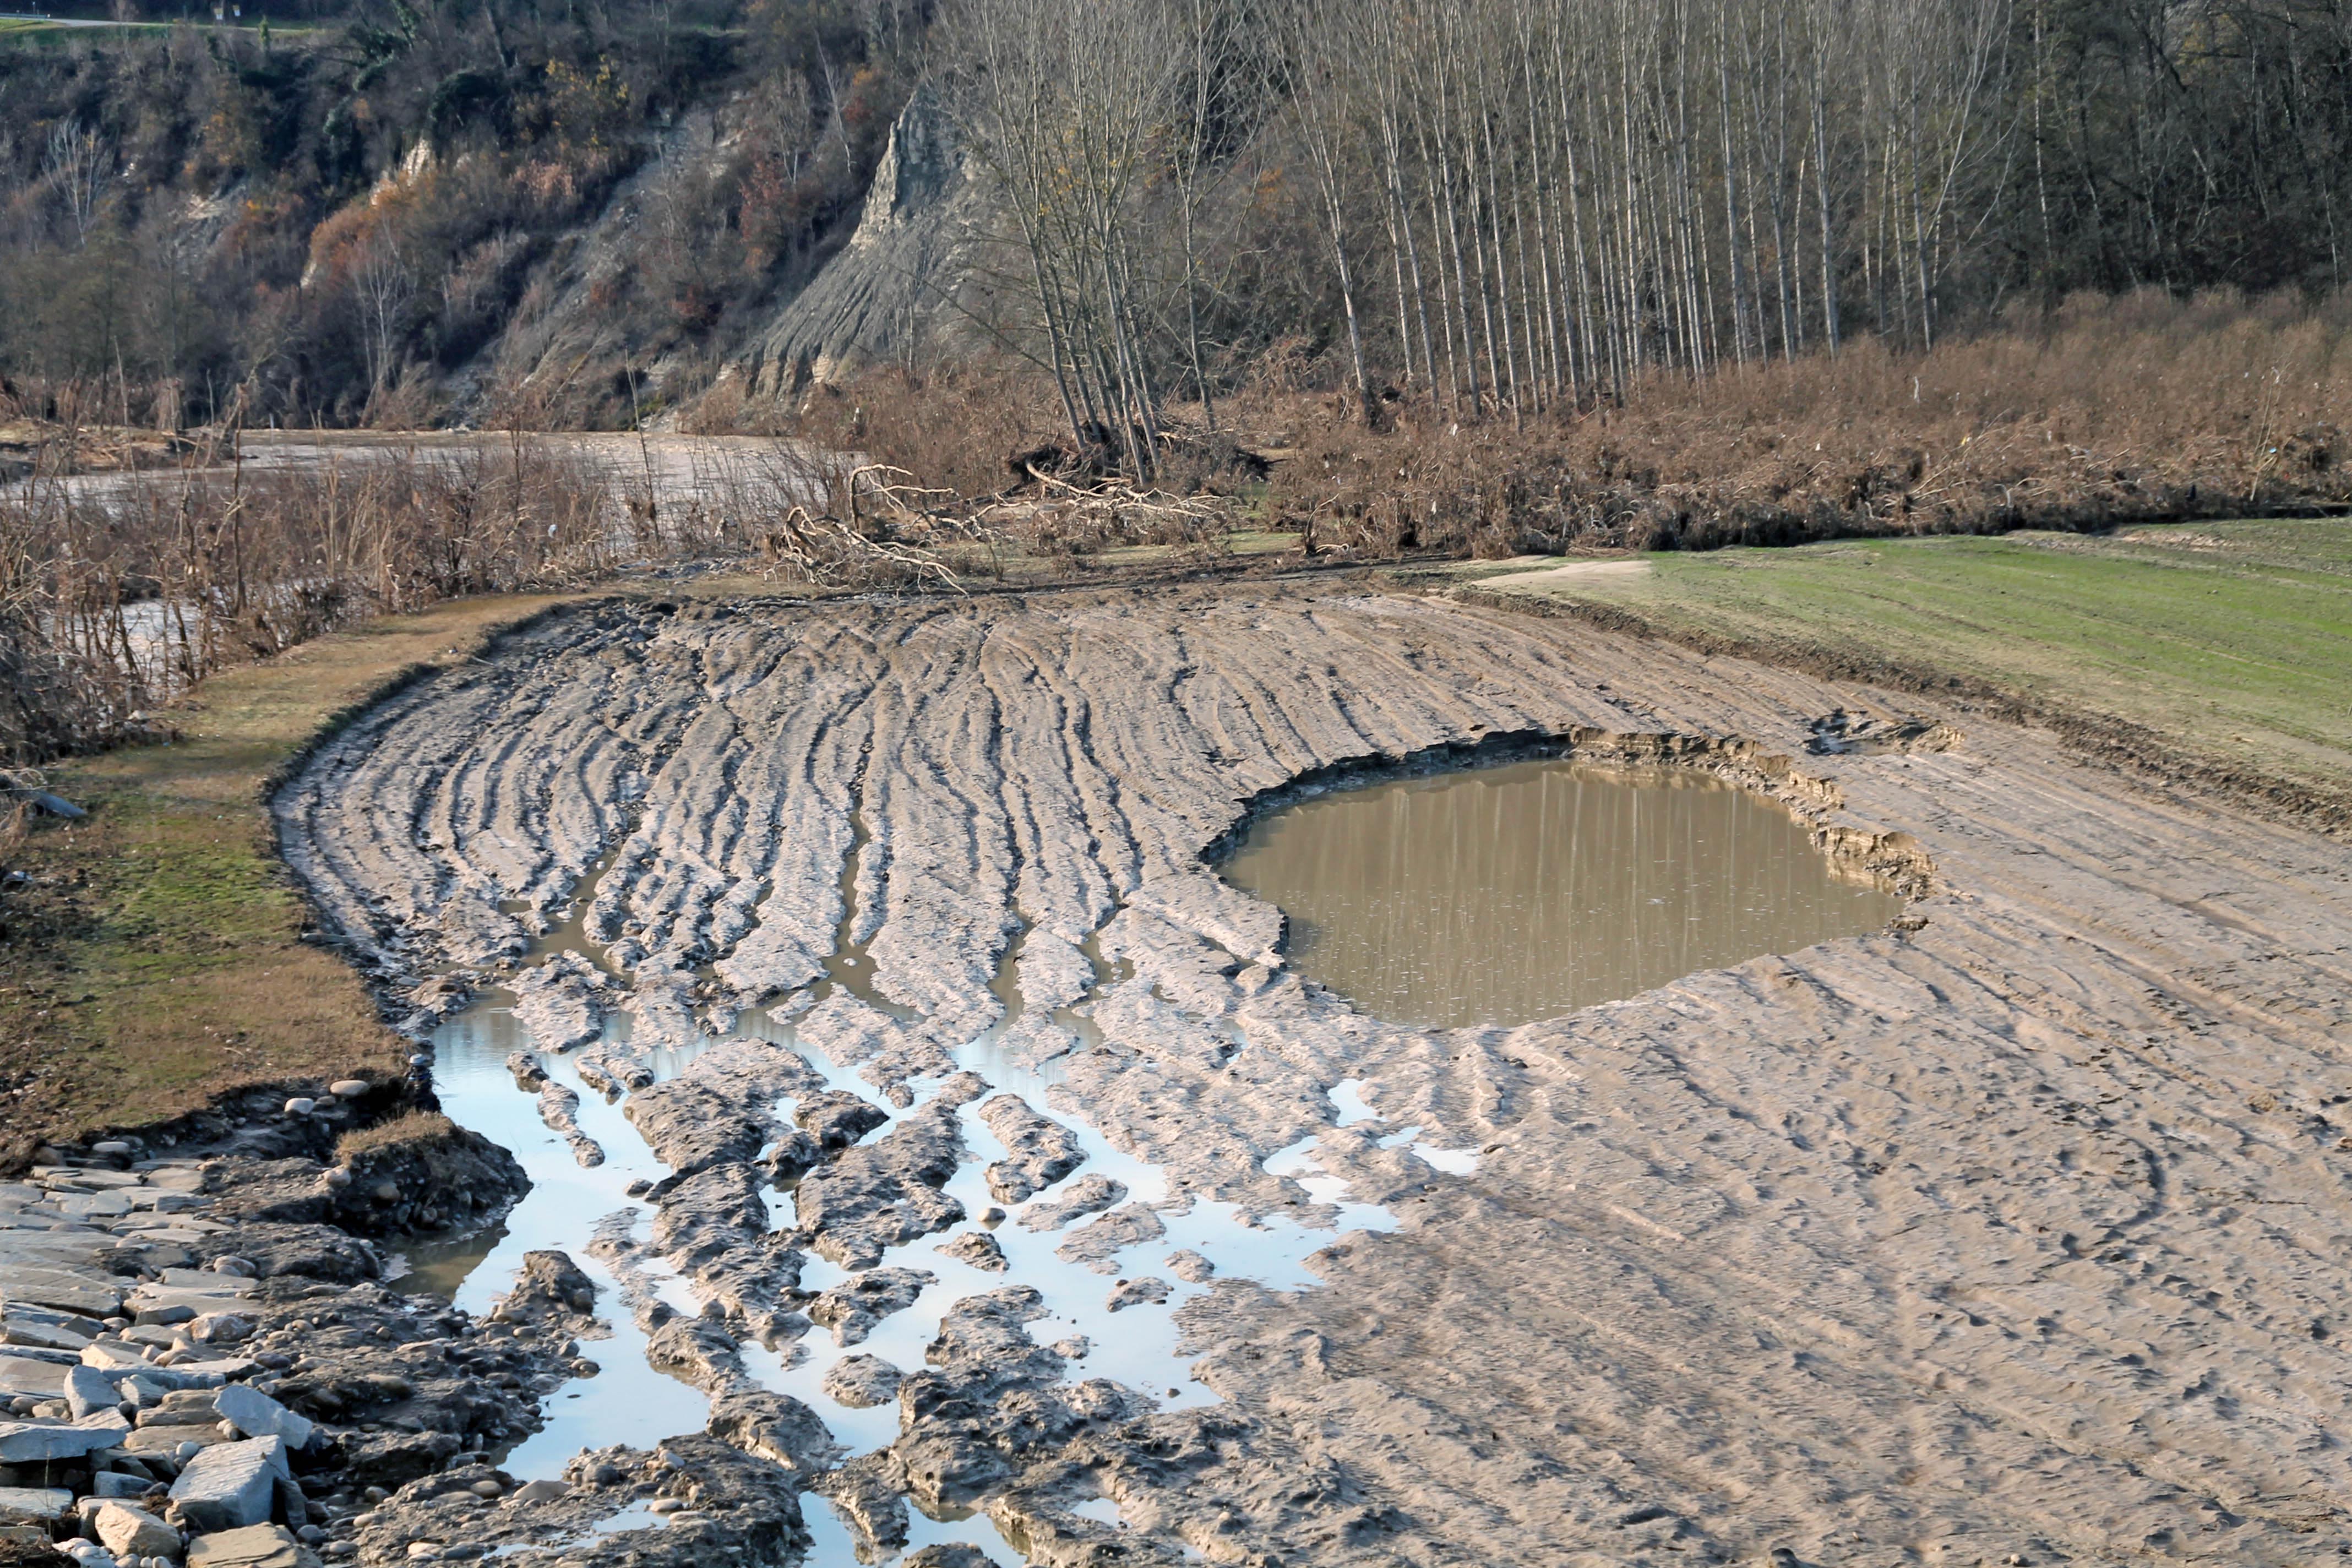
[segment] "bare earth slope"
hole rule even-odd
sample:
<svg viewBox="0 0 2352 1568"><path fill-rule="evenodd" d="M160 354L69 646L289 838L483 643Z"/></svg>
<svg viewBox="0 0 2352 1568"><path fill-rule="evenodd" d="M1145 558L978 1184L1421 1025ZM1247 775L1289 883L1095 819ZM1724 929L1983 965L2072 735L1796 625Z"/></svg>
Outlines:
<svg viewBox="0 0 2352 1568"><path fill-rule="evenodd" d="M1820 1563L2315 1560L2348 1538L2352 1269L2352 850L2085 770L2032 732L1970 723L1952 751L1806 755L1816 719L1897 713L1872 692L1507 613L1402 597L1164 590L1023 601L587 610L513 638L491 658L397 696L321 750L278 802L282 846L325 910L391 986L516 955L611 847L588 929L631 966L637 1038L674 1037L817 980L840 939L870 943L876 1006L837 992L830 1029L877 1085L949 1070L947 1053L1021 999L1009 1046L1040 1057L1077 1046L1053 1106L1172 1173L1173 1189L1270 1208L1306 1198L1258 1162L1323 1126L1322 1164L1403 1222L1324 1255L1328 1289L1286 1297L1230 1282L1186 1312L1223 1407L1094 1423L1028 1449L959 1408L905 1399L896 1487L1019 1520L1082 1471L1139 1528L1229 1562L1540 1563L1758 1560L1781 1547ZM1925 926L1700 974L1625 1003L1510 1031L1420 1032L1360 1017L1265 963L1279 919L1203 874L1200 857L1265 793L1319 767L1525 731L1580 735L1596 755L1662 749L1781 792L1849 852L1931 884L1912 907ZM1474 1175L1448 1175L1336 1121L1326 1090L1353 1076L1376 1110L1486 1153ZM1087 991L1088 939L1110 964L1088 1047L1053 1017Z"/></svg>

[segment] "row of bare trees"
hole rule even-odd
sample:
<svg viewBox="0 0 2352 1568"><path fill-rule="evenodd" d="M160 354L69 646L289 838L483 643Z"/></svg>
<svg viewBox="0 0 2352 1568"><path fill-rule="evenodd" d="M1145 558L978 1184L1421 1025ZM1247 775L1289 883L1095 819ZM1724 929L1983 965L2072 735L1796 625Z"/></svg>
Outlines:
<svg viewBox="0 0 2352 1568"><path fill-rule="evenodd" d="M2352 6L2330 0L959 0L935 39L938 75L970 148L999 188L1028 344L1053 374L1072 427L1148 466L1171 391L1213 406L1215 355L1269 330L1231 280L1265 275L1250 258L1283 246L1320 270L1321 340L1337 375L1367 400L1389 384L1461 414L1519 417L1615 394L1649 371L1694 373L1837 348L1857 330L1920 349L2020 295L2080 286L2335 283L2336 184L2352 131Z"/></svg>

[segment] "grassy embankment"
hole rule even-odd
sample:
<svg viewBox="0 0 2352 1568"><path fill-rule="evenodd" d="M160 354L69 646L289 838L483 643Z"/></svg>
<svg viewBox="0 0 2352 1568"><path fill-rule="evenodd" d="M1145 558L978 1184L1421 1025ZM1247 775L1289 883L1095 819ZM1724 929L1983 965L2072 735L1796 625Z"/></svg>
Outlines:
<svg viewBox="0 0 2352 1568"><path fill-rule="evenodd" d="M1937 695L2053 726L2090 752L2252 800L2336 832L2352 826L2352 522L2333 520L2208 522L2134 527L2104 536L2021 532L2000 537L1841 542L1784 550L1737 549L1565 567L1554 558L1456 567L1486 602L1562 612L1695 646Z"/></svg>
<svg viewBox="0 0 2352 1568"><path fill-rule="evenodd" d="M268 662L221 672L194 700L164 715L182 734L174 743L128 747L47 768L50 788L90 811L84 822L34 817L0 853L8 869L30 876L0 890L0 1171L19 1163L41 1141L162 1121L200 1109L221 1089L259 1082L397 1073L407 1049L382 1023L360 977L329 950L301 941L307 911L275 856L262 792L271 775L338 714L417 665L457 662L496 630L560 601L554 596L460 600L320 638Z"/></svg>

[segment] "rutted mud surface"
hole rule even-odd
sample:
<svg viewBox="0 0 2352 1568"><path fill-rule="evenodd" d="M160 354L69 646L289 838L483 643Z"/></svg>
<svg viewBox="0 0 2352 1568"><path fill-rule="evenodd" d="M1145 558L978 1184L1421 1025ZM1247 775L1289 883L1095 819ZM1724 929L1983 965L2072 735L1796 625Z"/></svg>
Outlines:
<svg viewBox="0 0 2352 1568"><path fill-rule="evenodd" d="M638 1216L606 1228L604 1313L635 1311L653 1358L711 1392L711 1435L891 1554L907 1496L935 1515L978 1510L1031 1561L1369 1563L1754 1560L1781 1548L1820 1563L2112 1561L2147 1553L2301 1563L2345 1538L2350 1138L2336 1125L2352 1098L2352 853L2126 786L2026 732L1978 726L1949 749L1806 754L1824 716L1897 728L1909 715L1862 690L1495 611L1385 596L1154 593L960 605L604 610L518 637L490 660L398 696L322 749L278 802L285 849L332 920L428 1030L450 1005L427 977L577 948L516 987L526 1024L599 1149L638 1139L670 1169ZM1562 736L1593 757L1685 759L1770 789L1809 814L1827 847L1909 881L1924 925L1701 973L1629 1001L1510 1030L1419 1031L1360 1016L1280 966L1280 918L1202 869L1253 807L1349 764L1517 735ZM1181 1324L1192 1378L1176 1394L1107 1373L1034 1292L1074 1269L1125 1298L1116 1322ZM1324 1289L1272 1289L1213 1262L1236 1214L1355 1228L1311 1260ZM1059 1128L1089 1156L1064 1171Z"/></svg>

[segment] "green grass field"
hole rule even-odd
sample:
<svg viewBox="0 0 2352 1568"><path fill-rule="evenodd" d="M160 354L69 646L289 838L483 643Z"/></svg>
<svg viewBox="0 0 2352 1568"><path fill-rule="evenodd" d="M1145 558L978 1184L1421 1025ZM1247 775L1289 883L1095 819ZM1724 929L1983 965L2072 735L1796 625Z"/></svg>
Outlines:
<svg viewBox="0 0 2352 1568"><path fill-rule="evenodd" d="M1646 567L1595 565L1564 573L1556 560L1463 567L1486 593L1556 600L1622 612L1676 638L1759 654L1886 666L1969 679L2026 698L2045 710L2117 718L2152 730L2193 755L2340 793L2352 784L2352 522L2333 520L2217 522L2134 527L2105 537L2023 532L2005 536L1849 542L1781 550L1746 549L1643 557Z"/></svg>

